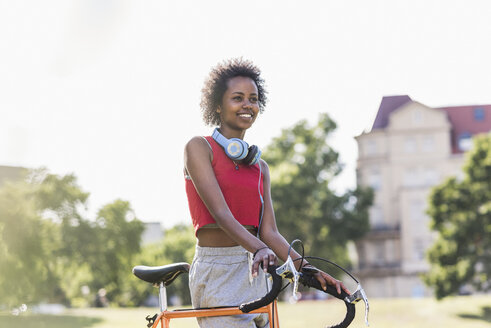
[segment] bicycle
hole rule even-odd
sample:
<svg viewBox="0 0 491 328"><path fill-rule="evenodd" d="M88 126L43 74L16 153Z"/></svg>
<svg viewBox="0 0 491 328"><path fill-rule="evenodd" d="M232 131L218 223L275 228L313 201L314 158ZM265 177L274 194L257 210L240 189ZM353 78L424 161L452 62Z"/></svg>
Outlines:
<svg viewBox="0 0 491 328"><path fill-rule="evenodd" d="M293 297L296 298L299 283L307 287L313 288L329 294L343 301L347 307L345 318L338 324L329 328L345 328L349 326L355 317L355 304L361 300L365 303L365 323L369 327L368 318L369 306L367 297L360 283L351 273L335 263L323 258L311 256L303 256L295 260L314 259L324 261L337 267L350 276L357 284L357 289L350 295L343 290L338 294L335 287L330 285L324 291L314 275L317 269L308 267L304 267L298 272L290 255L290 251L294 243L302 241L296 240L291 243L286 262L280 266L269 266L267 270L272 280L271 290L262 298L246 303L235 306L223 306L211 308L189 309L177 309L171 311L167 309L167 300L165 287L170 285L180 274L189 272L190 264L183 262L175 263L157 267L141 266L134 266L133 271L134 275L140 279L150 283L159 288L159 303L160 313L146 317L148 328L170 328L170 319L215 316L238 315L246 313L267 313L271 328L279 328L279 321L276 297L286 286L282 288L282 279L286 279L293 283Z"/></svg>

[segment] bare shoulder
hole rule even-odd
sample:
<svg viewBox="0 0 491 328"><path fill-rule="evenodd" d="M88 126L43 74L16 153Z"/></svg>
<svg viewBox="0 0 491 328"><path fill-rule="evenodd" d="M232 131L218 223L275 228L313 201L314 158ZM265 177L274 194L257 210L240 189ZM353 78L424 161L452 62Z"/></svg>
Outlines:
<svg viewBox="0 0 491 328"><path fill-rule="evenodd" d="M185 160L189 159L193 157L198 157L207 156L211 158L212 156L212 150L210 145L206 139L204 137L200 136L196 136L192 138L186 143L184 150Z"/></svg>
<svg viewBox="0 0 491 328"><path fill-rule="evenodd" d="M188 141L185 146L185 152L202 150L206 150L207 149L211 151L211 147L207 140L204 137L200 136L195 136Z"/></svg>
<svg viewBox="0 0 491 328"><path fill-rule="evenodd" d="M266 161L261 158L259 162L260 165L264 175L269 177L269 167Z"/></svg>

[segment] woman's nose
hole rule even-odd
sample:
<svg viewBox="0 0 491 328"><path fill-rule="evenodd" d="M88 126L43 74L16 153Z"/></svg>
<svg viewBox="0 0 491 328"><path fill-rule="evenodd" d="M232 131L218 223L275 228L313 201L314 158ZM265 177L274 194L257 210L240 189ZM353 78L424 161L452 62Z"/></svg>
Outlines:
<svg viewBox="0 0 491 328"><path fill-rule="evenodd" d="M243 108L252 108L252 103L248 100L247 99L244 101Z"/></svg>

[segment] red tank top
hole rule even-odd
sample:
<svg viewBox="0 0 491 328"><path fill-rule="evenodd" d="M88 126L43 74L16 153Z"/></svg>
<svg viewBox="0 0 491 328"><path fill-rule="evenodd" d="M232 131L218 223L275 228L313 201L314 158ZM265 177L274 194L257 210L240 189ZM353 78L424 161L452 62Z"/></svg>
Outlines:
<svg viewBox="0 0 491 328"><path fill-rule="evenodd" d="M260 173L259 164L254 165L240 164L236 165L225 153L223 149L212 137L208 136L206 138L212 149L213 155L212 166L217 180L226 202L231 212L236 220L243 225L247 225L258 226L261 207L261 202L258 187L259 182L261 195L263 194L263 173L259 178ZM190 178L186 176L185 185L189 208L194 228L196 233L200 228L208 224L216 223L212 216L198 194Z"/></svg>

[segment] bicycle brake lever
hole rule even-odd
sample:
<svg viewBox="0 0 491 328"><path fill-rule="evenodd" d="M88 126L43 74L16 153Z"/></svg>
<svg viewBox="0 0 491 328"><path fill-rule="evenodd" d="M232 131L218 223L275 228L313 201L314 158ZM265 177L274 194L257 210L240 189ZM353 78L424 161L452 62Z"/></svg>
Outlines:
<svg viewBox="0 0 491 328"><path fill-rule="evenodd" d="M286 279L293 281L295 275L299 275L290 256L288 256L288 257L284 264L280 266L276 269L276 273L283 278Z"/></svg>
<svg viewBox="0 0 491 328"><path fill-rule="evenodd" d="M298 287L299 277L298 272L295 276L294 274L293 285L293 298L296 303L298 300L297 294L298 292Z"/></svg>
<svg viewBox="0 0 491 328"><path fill-rule="evenodd" d="M298 283L300 275L296 269L294 264L293 261L289 255L288 257L284 264L279 267L276 269L276 273L283 278L288 279L293 282L293 297L296 302L298 299L297 295L298 289Z"/></svg>
<svg viewBox="0 0 491 328"><path fill-rule="evenodd" d="M366 326L369 326L368 317L369 309L369 305L367 297L365 292L362 287L360 283L359 282L356 291L352 294L346 297L345 300L348 303L354 304L360 301L361 300L364 302L365 306L365 320Z"/></svg>

